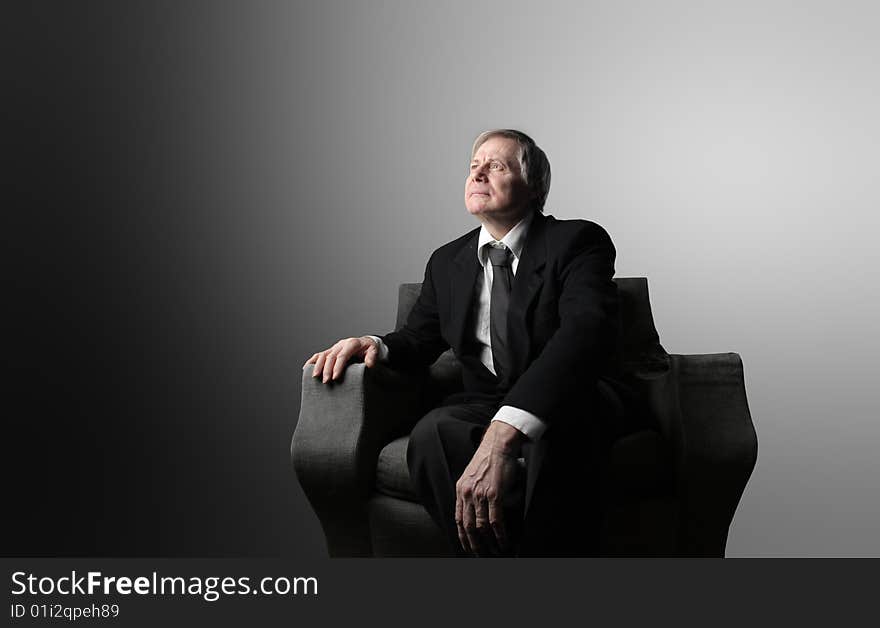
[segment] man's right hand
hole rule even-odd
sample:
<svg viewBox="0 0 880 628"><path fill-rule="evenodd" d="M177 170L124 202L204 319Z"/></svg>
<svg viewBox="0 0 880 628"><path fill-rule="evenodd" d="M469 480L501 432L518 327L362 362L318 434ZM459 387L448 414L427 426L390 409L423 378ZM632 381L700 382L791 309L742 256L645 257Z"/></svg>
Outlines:
<svg viewBox="0 0 880 628"><path fill-rule="evenodd" d="M348 338L340 340L328 349L314 354L303 366L314 363L313 377L322 377L323 384L341 378L350 360L363 360L368 368L374 366L378 358L378 345L373 339L367 336L357 338Z"/></svg>

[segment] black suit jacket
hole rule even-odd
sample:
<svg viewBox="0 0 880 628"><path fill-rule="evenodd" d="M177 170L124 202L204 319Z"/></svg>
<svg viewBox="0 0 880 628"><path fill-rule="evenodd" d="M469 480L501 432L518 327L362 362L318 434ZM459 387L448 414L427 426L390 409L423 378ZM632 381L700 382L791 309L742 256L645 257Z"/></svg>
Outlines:
<svg viewBox="0 0 880 628"><path fill-rule="evenodd" d="M477 257L478 228L439 248L430 256L420 293L403 328L382 337L389 349L389 361L392 368L413 369L430 365L450 346L461 363L465 391L492 395L498 403L524 409L551 425L572 415L572 404L583 406L589 381L612 375L618 332L617 289L613 278L616 250L607 232L598 224L584 220L561 220L538 213L531 224L514 278L508 314L508 340L511 350L511 367L500 382L481 364L471 344L471 318L476 278L482 270Z"/></svg>

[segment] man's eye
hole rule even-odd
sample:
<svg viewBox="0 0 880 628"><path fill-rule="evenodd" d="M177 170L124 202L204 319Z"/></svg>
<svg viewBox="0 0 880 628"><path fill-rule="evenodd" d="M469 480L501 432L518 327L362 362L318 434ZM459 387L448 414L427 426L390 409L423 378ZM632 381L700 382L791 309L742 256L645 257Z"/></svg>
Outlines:
<svg viewBox="0 0 880 628"><path fill-rule="evenodd" d="M494 170L499 170L502 168L501 164L497 162L492 162L494 163L490 164L490 168Z"/></svg>

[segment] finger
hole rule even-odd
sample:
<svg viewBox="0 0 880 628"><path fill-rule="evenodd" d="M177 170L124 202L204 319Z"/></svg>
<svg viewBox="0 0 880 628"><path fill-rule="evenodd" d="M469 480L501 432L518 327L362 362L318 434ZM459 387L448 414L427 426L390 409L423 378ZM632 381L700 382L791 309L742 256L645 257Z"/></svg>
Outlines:
<svg viewBox="0 0 880 628"><path fill-rule="evenodd" d="M509 540L507 533L506 525L503 514L503 508L501 503L497 496L494 496L488 500L488 514L491 529L500 551L507 551Z"/></svg>
<svg viewBox="0 0 880 628"><path fill-rule="evenodd" d="M370 342L370 346L367 350L365 354L364 361L367 367L373 367L376 362L378 351L374 342Z"/></svg>
<svg viewBox="0 0 880 628"><path fill-rule="evenodd" d="M476 528L476 518L474 506L471 500L466 500L463 506L463 519L464 527L468 542L471 548L472 553L481 557L484 552L480 538Z"/></svg>
<svg viewBox="0 0 880 628"><path fill-rule="evenodd" d="M468 540L467 534L464 527L463 521L459 518L456 522L457 531L459 539L460 544L465 553L469 554L469 555L474 553Z"/></svg>
<svg viewBox="0 0 880 628"><path fill-rule="evenodd" d="M326 359L326 352L320 352L317 357L313 371L313 377L317 377L321 375L323 371L323 366Z"/></svg>
<svg viewBox="0 0 880 628"><path fill-rule="evenodd" d="M484 496L479 496L474 498L476 525L476 529L483 548L488 555L497 555L499 552L492 528L490 527L489 520L488 505Z"/></svg>
<svg viewBox="0 0 880 628"><path fill-rule="evenodd" d="M308 365L310 364L314 364L315 363L317 359L319 354L315 353L303 364L303 368Z"/></svg>
<svg viewBox="0 0 880 628"><path fill-rule="evenodd" d="M323 382L325 383L329 382L332 377L333 370L336 358L336 352L331 352L326 358L323 368L322 374Z"/></svg>
<svg viewBox="0 0 880 628"><path fill-rule="evenodd" d="M337 354L332 372L332 379L335 380L340 378L346 367L350 356L350 350L344 349Z"/></svg>
<svg viewBox="0 0 880 628"><path fill-rule="evenodd" d="M458 486L456 488L455 521L460 543L463 549L467 553L472 553L470 546L467 540L467 536L464 529L463 522L463 499L459 492Z"/></svg>

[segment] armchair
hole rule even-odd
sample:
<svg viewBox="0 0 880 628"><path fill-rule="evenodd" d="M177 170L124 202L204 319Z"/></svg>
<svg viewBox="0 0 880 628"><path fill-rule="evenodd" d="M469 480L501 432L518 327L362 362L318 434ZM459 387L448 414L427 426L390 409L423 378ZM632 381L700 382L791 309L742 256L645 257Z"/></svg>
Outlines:
<svg viewBox="0 0 880 628"><path fill-rule="evenodd" d="M741 358L735 353L668 355L661 345L652 319L646 278L617 278L621 323L618 366L627 383L644 400L644 415L637 423L642 427L621 435L612 446L603 477L601 556L724 556L729 525L757 458L757 439L746 399ZM450 350L446 352L422 375L405 374L380 365L367 369L363 363L350 364L342 380L327 386L311 376L311 366L303 368L301 412L290 446L294 470L322 525L330 556L448 556L445 540L411 488L405 456L410 429L438 401L461 386L460 366ZM421 284L402 284L399 293L397 328L401 328L418 294Z"/></svg>

